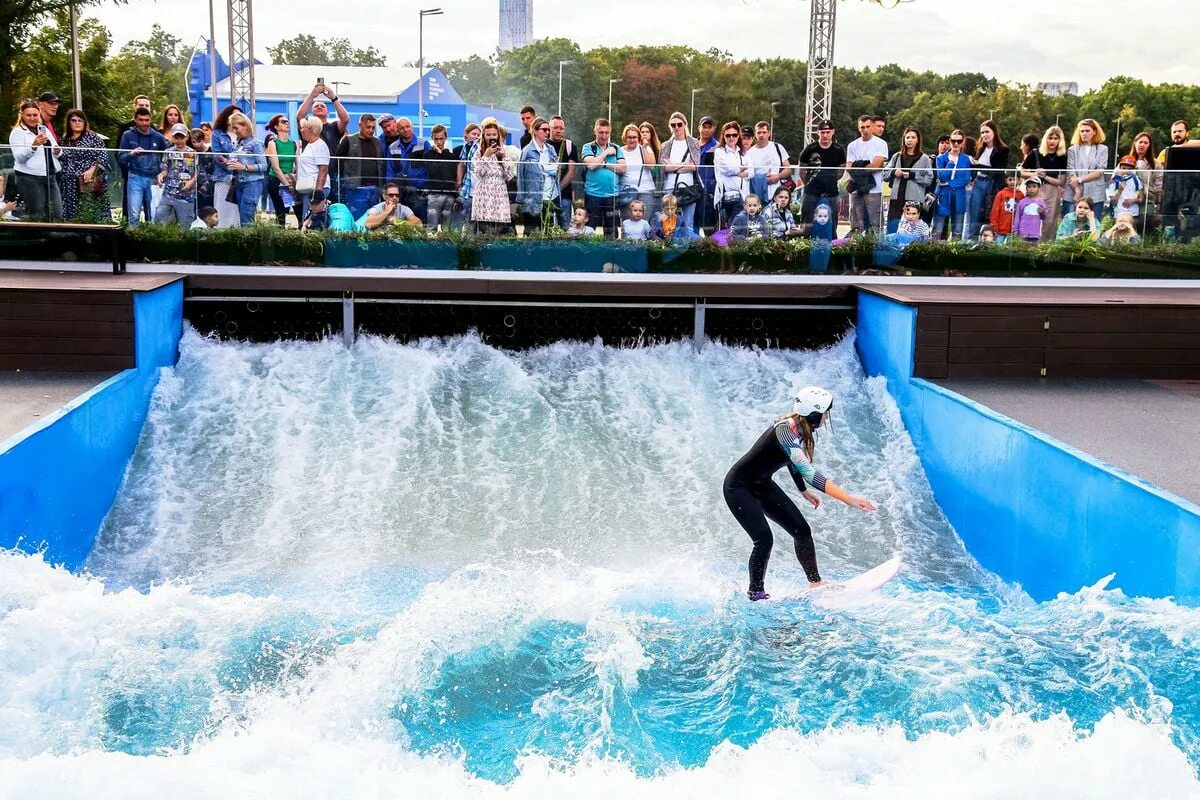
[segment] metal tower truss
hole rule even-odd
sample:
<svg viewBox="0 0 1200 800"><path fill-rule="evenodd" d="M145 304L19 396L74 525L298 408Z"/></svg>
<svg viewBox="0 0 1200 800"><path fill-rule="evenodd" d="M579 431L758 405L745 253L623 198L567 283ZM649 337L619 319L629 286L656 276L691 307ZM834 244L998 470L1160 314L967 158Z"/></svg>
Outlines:
<svg viewBox="0 0 1200 800"><path fill-rule="evenodd" d="M810 26L809 56L807 77L804 140L806 145L816 139L816 127L822 120L831 119L832 113L834 58L834 46L837 0L810 0L812 7Z"/></svg>
<svg viewBox="0 0 1200 800"><path fill-rule="evenodd" d="M228 28L230 47L229 55L231 102L243 109L254 123L255 113L254 54L251 0L227 0Z"/></svg>

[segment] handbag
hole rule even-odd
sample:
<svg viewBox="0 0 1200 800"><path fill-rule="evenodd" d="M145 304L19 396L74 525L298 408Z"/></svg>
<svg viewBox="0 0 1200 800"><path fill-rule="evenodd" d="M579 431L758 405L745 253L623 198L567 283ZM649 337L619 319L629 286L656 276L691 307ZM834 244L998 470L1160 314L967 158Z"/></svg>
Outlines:
<svg viewBox="0 0 1200 800"><path fill-rule="evenodd" d="M228 203L236 205L238 202L238 184L232 181L224 199Z"/></svg>
<svg viewBox="0 0 1200 800"><path fill-rule="evenodd" d="M300 195L310 195L316 191L316 175L299 175L296 180L295 187L295 192Z"/></svg>
<svg viewBox="0 0 1200 800"><path fill-rule="evenodd" d="M675 181L672 193L675 197L680 208L700 202L704 195L704 189L700 183L698 173L693 173L693 179L690 184L680 187L678 183L680 172L674 172ZM688 148L684 164L691 160L690 151Z"/></svg>
<svg viewBox="0 0 1200 800"><path fill-rule="evenodd" d="M107 191L107 180L104 172L97 168L95 171L91 180L87 180L82 174L78 176L78 189L80 194L86 196L103 196Z"/></svg>
<svg viewBox="0 0 1200 800"><path fill-rule="evenodd" d="M645 165L643 161L639 174L638 182L636 186L629 185L620 187L618 197L620 205L628 205L639 198L639 189L643 179L645 170Z"/></svg>

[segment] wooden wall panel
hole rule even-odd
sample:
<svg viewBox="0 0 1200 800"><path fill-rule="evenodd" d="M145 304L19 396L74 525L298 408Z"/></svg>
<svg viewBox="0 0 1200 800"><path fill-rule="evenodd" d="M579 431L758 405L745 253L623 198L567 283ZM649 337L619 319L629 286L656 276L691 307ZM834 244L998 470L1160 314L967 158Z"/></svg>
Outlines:
<svg viewBox="0 0 1200 800"><path fill-rule="evenodd" d="M18 289L0 289L0 369L72 371L118 370L135 367L133 296L129 291Z"/></svg>

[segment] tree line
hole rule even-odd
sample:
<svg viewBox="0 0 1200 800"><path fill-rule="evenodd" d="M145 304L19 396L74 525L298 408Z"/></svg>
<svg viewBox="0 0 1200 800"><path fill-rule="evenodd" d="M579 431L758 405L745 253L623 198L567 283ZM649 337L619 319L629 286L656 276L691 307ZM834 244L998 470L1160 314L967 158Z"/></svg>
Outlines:
<svg viewBox="0 0 1200 800"><path fill-rule="evenodd" d="M592 119L607 114L609 82L613 78L613 124L651 121L665 137L665 121L673 110L689 113L695 88L695 113L713 115L719 123L734 117L745 123L775 119L777 139L794 153L802 146L807 65L803 61L785 58L741 60L716 47L703 52L684 46L599 47L584 51L570 39L552 38L510 51L437 64L467 102L515 110L529 103L545 116L558 111L560 61L571 61L562 70L562 110L572 139L590 140ZM1157 148L1165 145L1172 120L1200 121L1200 87L1175 84L1152 84L1119 75L1081 96L1048 96L1028 85L1004 83L975 71L942 75L889 64L876 68L838 68L834 77L833 122L843 143L855 137L857 116L866 112L888 118L888 138L895 144L904 125L916 125L931 144L931 137L960 127L972 134L982 120L994 116L1004 137L1015 146L1022 134L1043 131L1057 120L1069 131L1080 118L1094 117L1112 137L1117 119L1121 119L1121 149L1127 149L1137 131L1150 131ZM155 24L146 40L129 42L115 49L110 32L94 18L84 18L79 22L80 55L85 108L98 132L111 135L129 116L134 95L149 95L156 112L169 103L186 106L187 64L196 43L186 42ZM5 17L6 3L0 3L0 23L8 24L10 36L0 40L0 105L9 108L13 118L20 98L54 90L70 106L72 91L69 25L64 1L38 0L24 5L26 17ZM302 33L266 48L275 63L314 63L385 66L387 61L375 48L358 49L345 39L318 40Z"/></svg>

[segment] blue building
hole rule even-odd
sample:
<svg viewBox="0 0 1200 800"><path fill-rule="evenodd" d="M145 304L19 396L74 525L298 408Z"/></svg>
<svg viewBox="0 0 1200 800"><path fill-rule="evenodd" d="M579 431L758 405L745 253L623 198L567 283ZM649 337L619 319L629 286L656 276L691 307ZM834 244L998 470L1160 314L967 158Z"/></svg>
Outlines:
<svg viewBox="0 0 1200 800"><path fill-rule="evenodd" d="M409 117L418 130L418 83L412 80L410 68L270 65L256 65L255 70L256 124L261 134L266 123L276 114L284 114L291 120L319 78L336 93L350 115L349 132L357 131L359 115L390 113L397 117ZM453 143L460 143L465 124L493 116L507 129L509 143L516 143L522 134L519 112L466 103L439 69L427 69L424 79L424 130L426 138L435 124L446 125ZM211 120L213 88L209 86L207 55L202 49L192 58L189 102L192 121ZM229 69L218 55L218 81L215 88L218 109L230 104Z"/></svg>

